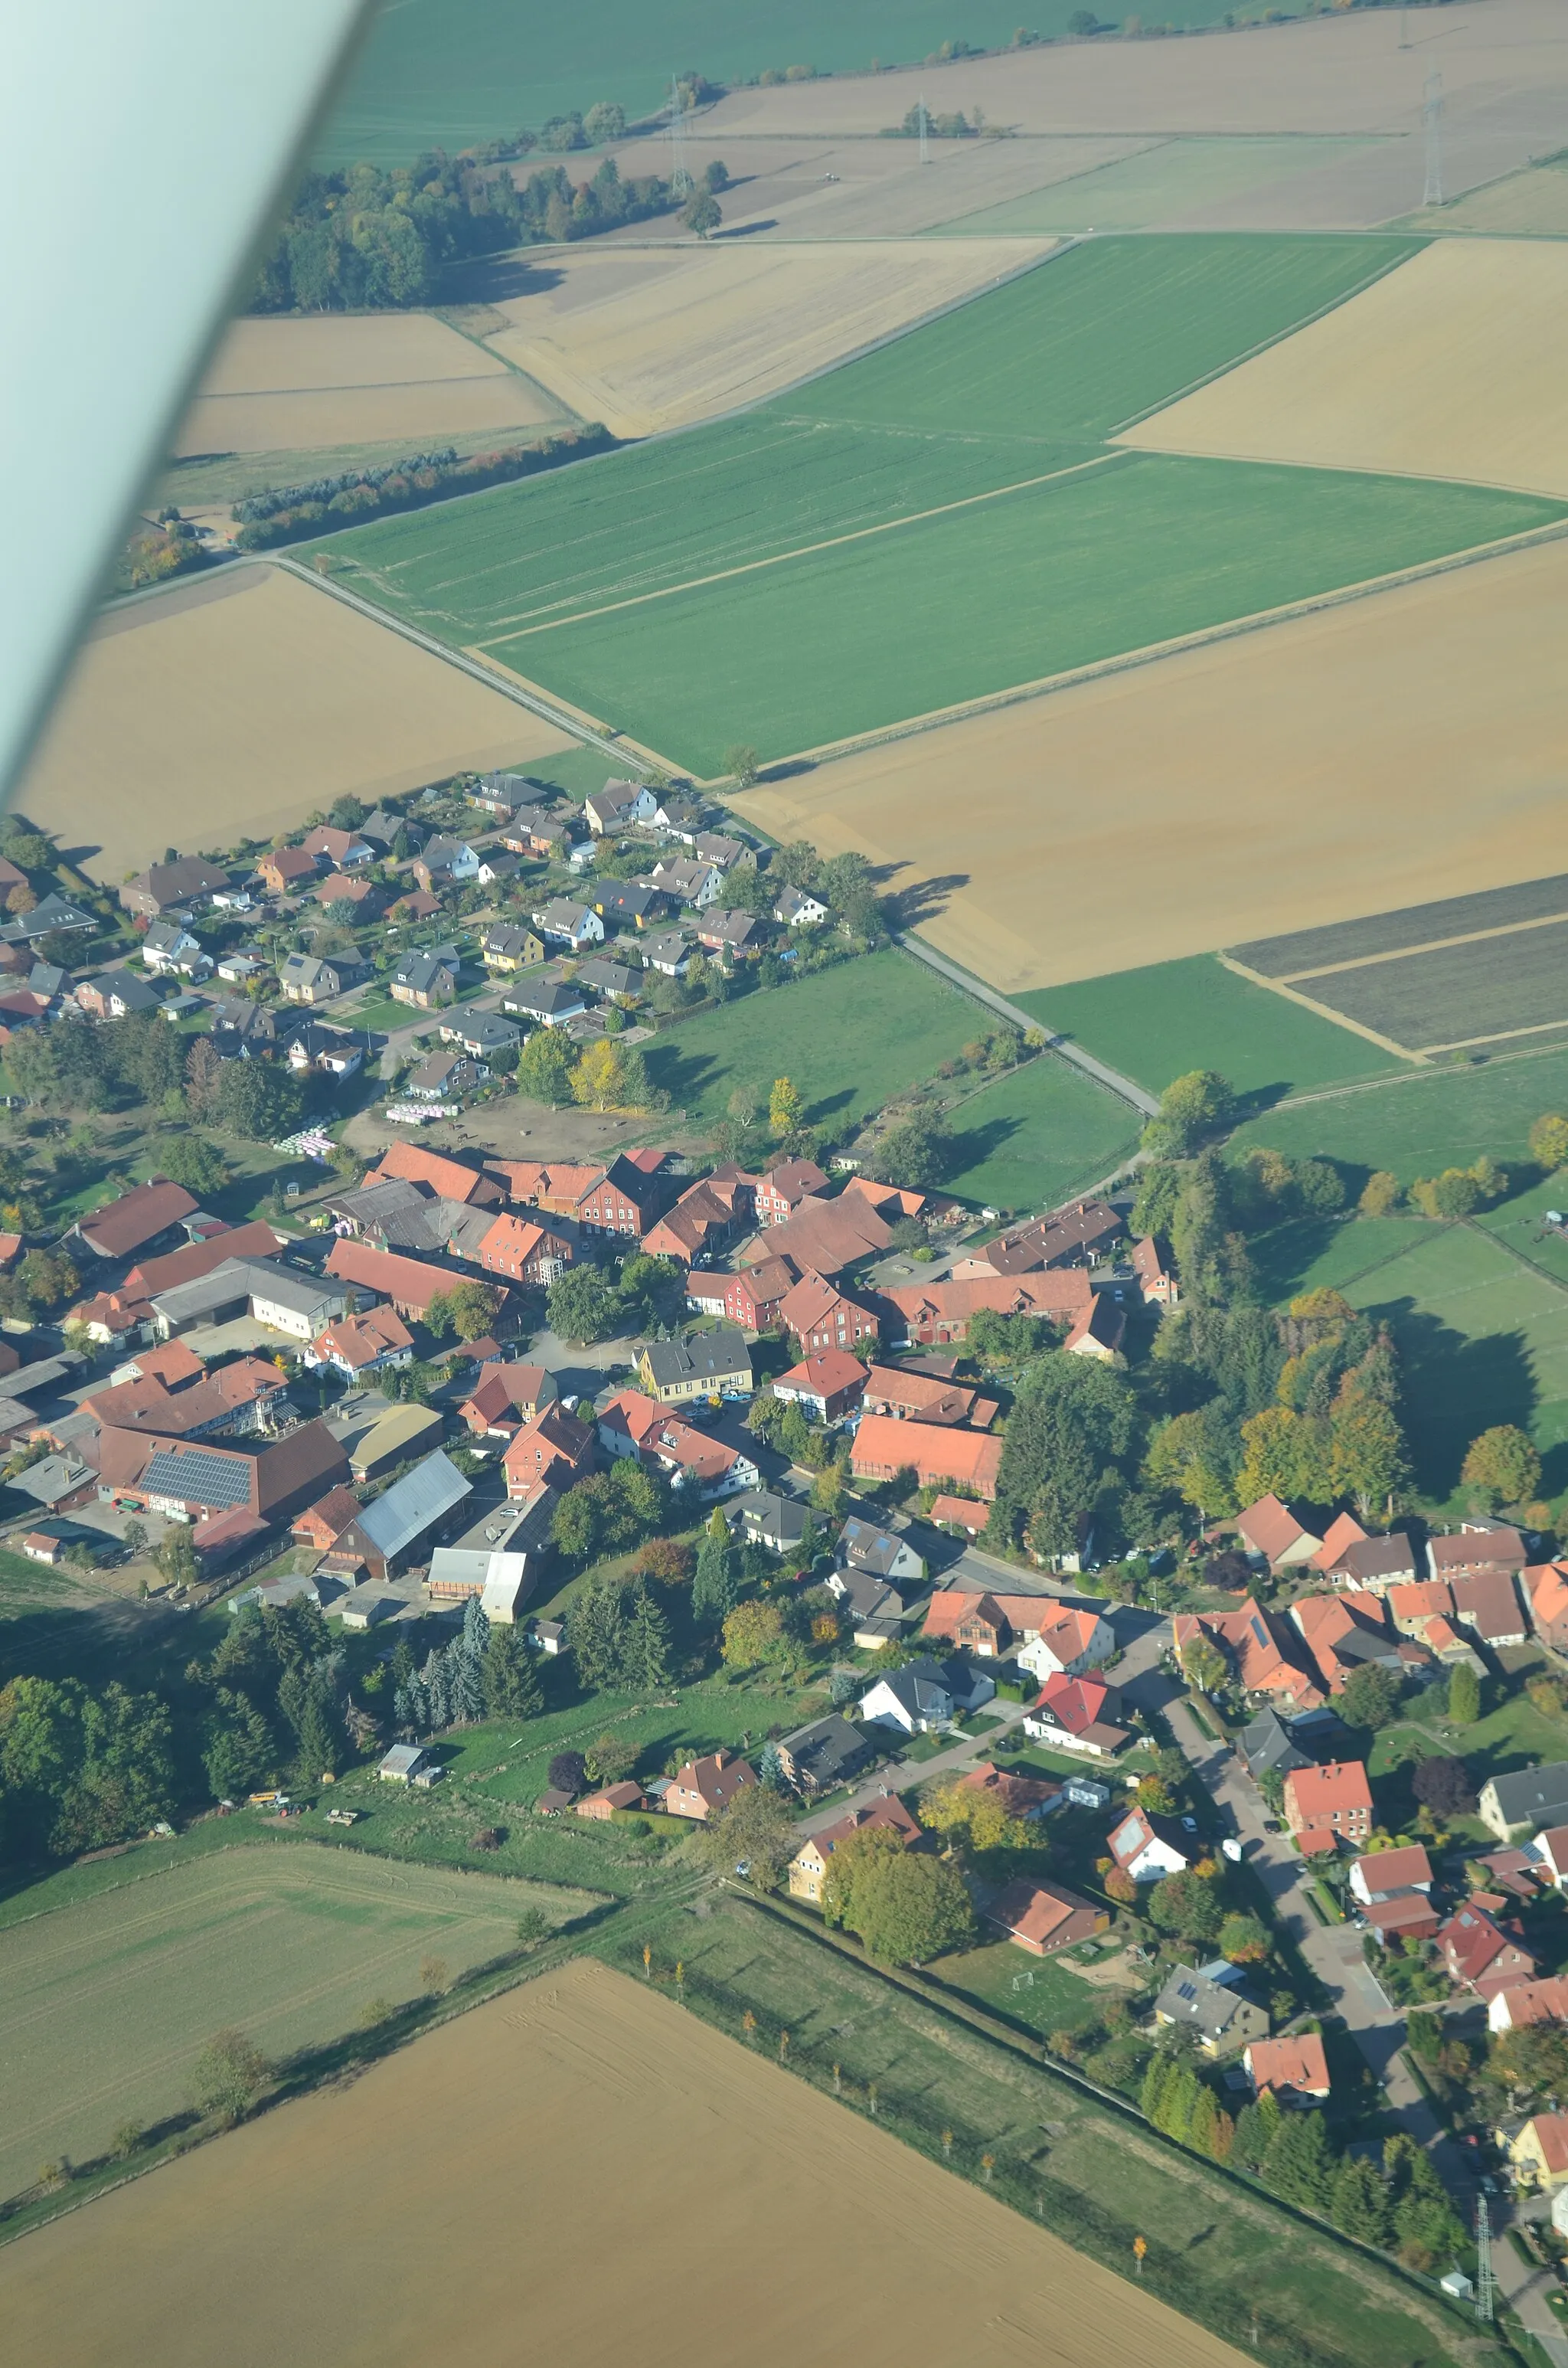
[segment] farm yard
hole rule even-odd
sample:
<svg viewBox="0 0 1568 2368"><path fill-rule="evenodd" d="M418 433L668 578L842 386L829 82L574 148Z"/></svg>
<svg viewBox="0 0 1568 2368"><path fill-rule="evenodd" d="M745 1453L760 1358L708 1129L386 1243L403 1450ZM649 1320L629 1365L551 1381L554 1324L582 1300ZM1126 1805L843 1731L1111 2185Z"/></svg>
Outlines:
<svg viewBox="0 0 1568 2368"><path fill-rule="evenodd" d="M548 757L574 744L514 702L410 644L283 569L244 564L111 611L93 630L17 796L19 805L43 818L92 876L114 883L174 844L191 848L282 832L347 792L370 803L458 771Z"/></svg>
<svg viewBox="0 0 1568 2368"><path fill-rule="evenodd" d="M1137 449L1490 483L1561 496L1568 494L1568 438L1560 393L1568 360L1568 249L1551 241L1444 240L1432 244L1333 313L1127 432L1120 440Z"/></svg>
<svg viewBox="0 0 1568 2368"><path fill-rule="evenodd" d="M1051 1030L1062 1032L1156 1094L1176 1076L1207 1065L1221 1072L1243 1097L1271 1102L1285 1094L1382 1072L1395 1064L1363 1040L1236 975L1212 956L1202 955L1020 996L1020 1005Z"/></svg>
<svg viewBox="0 0 1568 2368"><path fill-rule="evenodd" d="M1346 295L1409 252L1400 241L1197 239L1162 243L1109 240L1074 250L744 420L456 506L461 514L387 520L322 543L367 595L709 777L739 737L773 757L843 740L1554 522L1553 505L1485 489L1116 454L1100 440L1121 422ZM891 620L870 655L847 620L871 613Z"/></svg>
<svg viewBox="0 0 1568 2368"><path fill-rule="evenodd" d="M349 317L241 318L231 326L176 436L175 457L251 452L309 451L359 443L401 442L407 451L475 431L496 434L549 424L562 417L560 406L500 359L427 313L396 313Z"/></svg>
<svg viewBox="0 0 1568 2368"><path fill-rule="evenodd" d="M249 1846L215 1851L0 1930L0 2040L7 2067L7 2111L0 2145L0 2193L12 2194L34 2179L39 2162L63 2155L85 2157L104 2150L116 2125L131 2119L148 2125L187 2108L192 2064L212 2031L238 2024L274 2059L349 2030L376 1998L397 2004L420 1994L422 1961L438 1956L452 1977L516 1946L519 1913L535 1906L553 1923L583 1911L587 1896L441 1870L393 1865L364 1854L257 1839Z"/></svg>
<svg viewBox="0 0 1568 2368"><path fill-rule="evenodd" d="M1041 243L978 241L971 252L945 242L858 244L839 239L816 245L588 245L561 253L536 268L506 262L473 279L506 327L483 330L486 346L548 386L563 404L624 438L642 437L760 401L1030 264ZM514 297L502 290L520 278L524 290Z"/></svg>
<svg viewBox="0 0 1568 2368"><path fill-rule="evenodd" d="M349 2089L293 2103L0 2255L0 2305L20 2348L47 2348L81 2368L155 2352L173 2368L208 2362L216 2341L237 2368L320 2352L349 2367L412 2368L436 2351L464 2368L514 2343L519 2308L517 2230L549 2223L551 2241L532 2250L525 2288L529 2340L592 2368L620 2359L630 2319L672 2331L658 2357L718 2361L743 2348L765 2368L799 2360L801 2328L801 2263L809 2261L811 2349L824 2362L892 2362L915 2343L953 2356L983 2320L991 2352L1008 2368L1049 2351L1065 2368L1218 2368L1240 2356L1125 2276L1070 2250L1058 2238L675 2003L664 1964L658 1987L580 1961L477 2009L369 2070ZM1278 2214L1262 2203L1225 2212L1201 2259L1204 2289L1243 2268L1261 2308L1288 2324L1306 2283L1345 2361L1392 2368L1451 2360L1445 2319L1382 2272L1308 2237L1280 2246ZM1121 2184L1113 2219L1152 2207L1154 2236L1176 2251L1212 2214L1213 2192L1200 2172L1176 2182L1060 2085L1000 2060L973 2078L969 2099L1026 2158L1047 2155L1038 2118L1052 2112L1051 2176ZM790 2008L803 2052L840 2047L855 2077L871 2042L897 2068L947 2087L954 2062L919 2008L893 2014L880 1986L828 1964L822 1986ZM665 2226L700 2228L702 2245L608 2242L599 2211L558 2209L560 2196L644 2192L654 2183ZM691 1958L724 1971L755 1931L732 1910L689 1927ZM424 2228L440 2227L438 2246L408 2242L410 2160L418 2162ZM854 2035L828 2040L836 2015Z"/></svg>
<svg viewBox="0 0 1568 2368"><path fill-rule="evenodd" d="M1506 885L1564 866L1554 620L1568 588L1568 546L1554 541L1018 702L758 785L736 807L781 839L808 835L828 854L854 846L897 868L898 883L942 882L923 931L939 949L1006 992L1043 988L1204 952L1267 931L1331 926L1351 913ZM982 811L955 784L984 784Z"/></svg>

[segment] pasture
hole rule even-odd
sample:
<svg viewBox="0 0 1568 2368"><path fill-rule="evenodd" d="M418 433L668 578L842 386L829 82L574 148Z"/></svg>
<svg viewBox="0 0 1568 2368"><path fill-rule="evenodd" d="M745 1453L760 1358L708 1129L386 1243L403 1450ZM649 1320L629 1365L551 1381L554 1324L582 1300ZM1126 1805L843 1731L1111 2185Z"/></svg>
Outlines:
<svg viewBox="0 0 1568 2368"><path fill-rule="evenodd" d="M1377 1073L1392 1064L1363 1040L1237 976L1211 956L1203 955L1020 996L1018 1002L1045 1026L1067 1036L1156 1094L1175 1077L1202 1067L1217 1069L1244 1096L1273 1101L1287 1093Z"/></svg>
<svg viewBox="0 0 1568 2368"><path fill-rule="evenodd" d="M40 2162L63 2155L83 2158L105 2150L114 2127L129 2119L149 2125L187 2108L193 2062L213 2030L240 2025L272 2059L338 2036L378 1998L397 2004L420 1995L422 1962L434 1955L455 1975L516 1947L518 1915L533 1906L559 1923L588 1905L585 1896L433 1869L392 1865L355 1850L326 1850L298 1840L256 1840L143 1874L144 1857L121 1861L132 1879L0 1930L0 2044L6 2065L7 2113L0 2138L0 2194L28 2186Z"/></svg>
<svg viewBox="0 0 1568 2368"><path fill-rule="evenodd" d="M454 774L546 757L574 744L529 712L281 568L239 564L101 616L85 643L17 792L18 803L95 878L113 883L164 854L165 846L221 848L245 835L262 841L350 791L369 803Z"/></svg>
<svg viewBox="0 0 1568 2368"><path fill-rule="evenodd" d="M1337 311L1128 432L1124 440L1135 448L1488 483L1560 496L1568 495L1568 427L1560 393L1568 361L1568 247L1551 240L1435 242Z"/></svg>
<svg viewBox="0 0 1568 2368"><path fill-rule="evenodd" d="M949 1118L956 1145L956 1163L943 1188L972 1204L1021 1212L1055 1206L1107 1175L1135 1148L1139 1119L1131 1108L1063 1061L1045 1054L963 1100Z"/></svg>
<svg viewBox="0 0 1568 2368"><path fill-rule="evenodd" d="M555 254L536 268L501 265L493 277L523 279L524 292L490 299L507 326L483 332L487 347L549 387L562 404L624 438L642 437L759 402L1026 267L1049 243L980 240L971 251L948 241L858 243L843 238L812 245L704 243L650 246L588 244Z"/></svg>
<svg viewBox="0 0 1568 2368"><path fill-rule="evenodd" d="M1512 883L1568 867L1562 815L1556 620L1568 592L1568 547L1553 541L1008 705L761 784L734 802L780 840L807 835L827 854L853 846L896 868L899 886L932 882L924 930L943 951L1008 993L1094 978L1248 940Z"/></svg>
<svg viewBox="0 0 1568 2368"><path fill-rule="evenodd" d="M1568 1051L1555 1050L1490 1056L1479 1066L1436 1067L1341 1091L1312 1095L1245 1122L1233 1139L1239 1150L1259 1142L1293 1155L1330 1156L1346 1168L1358 1191L1367 1173L1379 1169L1393 1172L1403 1184L1454 1165L1468 1166L1484 1154L1515 1169L1528 1163L1528 1134L1533 1121L1544 1111L1568 1110Z"/></svg>
<svg viewBox="0 0 1568 2368"><path fill-rule="evenodd" d="M435 2354L467 2368L516 2349L521 2324L543 2353L601 2368L623 2358L629 2323L655 2330L652 2358L714 2368L744 2352L764 2368L795 2362L804 2340L824 2368L887 2368L915 2349L956 2359L982 2324L999 2368L1048 2357L1067 2368L1233 2368L1242 2356L1154 2297L1163 2267L1201 2226L1207 2237L1196 2280L1205 2297L1239 2271L1272 2324L1291 2325L1308 2286L1335 2367L1445 2368L1455 2355L1440 2310L1325 2240L1292 2232L1267 2205L1234 2202L1214 2220L1215 2191L1200 2170L1175 2181L1151 2150L1055 2082L968 2042L960 2066L951 2032L851 1967L827 1964L790 2022L811 2078L772 2064L775 2016L754 2050L676 2004L662 1954L653 1984L580 1960L461 2016L365 2073L349 2089L309 2097L31 2237L0 2255L0 2305L17 2344L89 2368L154 2354L171 2368L204 2368L217 2345L234 2368L320 2355L351 2367L414 2368ZM1051 2112L1051 2175L1101 2188L1108 2168L1122 2179L1113 2220L1151 2208L1157 2243L1147 2283L1088 2258L845 2105L817 2092L829 2046L858 2067L869 2032L904 2081L922 2068L938 2108L955 2088L971 2112L953 2114L970 2157L974 2118L1014 2167L1046 2157L1040 2115ZM690 1958L721 1964L748 1948L764 1984L780 1958L797 1977L821 1952L728 1907L687 1929ZM658 2224L607 2238L600 2212L561 2208L562 2196L601 2197L625 2188L659 2195ZM409 2159L420 2164L419 2243L410 2242ZM519 2271L518 2230L550 2230Z"/></svg>
<svg viewBox="0 0 1568 2368"><path fill-rule="evenodd" d="M1544 1459L1542 1495L1554 1496L1568 1483L1568 1287L1523 1262L1500 1239L1476 1224L1441 1225L1418 1218L1290 1227L1264 1258L1264 1279L1283 1296L1329 1284L1341 1290L1353 1304L1391 1322L1400 1353L1403 1422L1413 1452L1415 1489L1429 1506L1459 1505L1460 1466L1471 1440L1489 1423L1515 1423L1529 1432Z"/></svg>
<svg viewBox="0 0 1568 2368"><path fill-rule="evenodd" d="M843 1123L881 1107L892 1095L925 1079L985 1029L986 1016L975 1003L912 957L888 948L771 991L757 991L662 1031L645 1049L650 1075L697 1128L718 1121L737 1088L751 1093L764 1110L773 1079L788 1075L804 1094L808 1123Z"/></svg>
<svg viewBox="0 0 1568 2368"><path fill-rule="evenodd" d="M502 437L560 420L561 407L494 354L426 313L239 319L231 326L176 435L173 456L297 451L401 440L411 452L477 431Z"/></svg>

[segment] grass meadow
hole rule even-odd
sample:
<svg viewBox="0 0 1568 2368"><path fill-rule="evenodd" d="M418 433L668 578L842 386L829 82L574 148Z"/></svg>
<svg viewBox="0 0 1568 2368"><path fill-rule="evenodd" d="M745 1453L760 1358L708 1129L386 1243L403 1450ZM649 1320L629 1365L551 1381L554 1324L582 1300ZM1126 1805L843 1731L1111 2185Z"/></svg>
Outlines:
<svg viewBox="0 0 1568 2368"><path fill-rule="evenodd" d="M1015 996L1020 1007L1156 1094L1177 1076L1204 1066L1217 1069L1244 1096L1271 1102L1285 1094L1384 1072L1394 1066L1389 1056L1354 1034L1238 976L1211 955L1200 955Z"/></svg>
<svg viewBox="0 0 1568 2368"><path fill-rule="evenodd" d="M1044 1055L974 1094L952 1111L949 1121L957 1144L957 1163L943 1188L970 1203L1021 1212L1056 1205L1108 1173L1137 1146L1137 1113L1063 1061Z"/></svg>
<svg viewBox="0 0 1568 2368"><path fill-rule="evenodd" d="M0 2194L27 2187L46 2159L97 2154L125 2120L150 2125L187 2107L193 2063L212 2031L239 2025L274 2060L350 2030L374 1998L398 2004L421 1995L421 1964L435 1956L452 1976L516 1947L518 1915L530 1906L559 1922L588 1907L589 1899L481 1875L390 1864L371 1857L258 1839L149 1872L146 1855L111 1862L126 1881L0 1930L0 2049L7 2065L6 2123L0 2135Z"/></svg>
<svg viewBox="0 0 1568 2368"><path fill-rule="evenodd" d="M1233 1138L1236 1151L1261 1143L1292 1155L1329 1156L1343 1165L1355 1190L1374 1168L1392 1171L1403 1185L1453 1165L1468 1166L1483 1153L1516 1169L1528 1162L1528 1133L1536 1117L1549 1110L1568 1110L1568 1049L1491 1058L1477 1064L1409 1072L1357 1089L1302 1100L1247 1121Z"/></svg>
<svg viewBox="0 0 1568 2368"><path fill-rule="evenodd" d="M1510 535L1559 517L1558 504L1479 487L1121 452L1105 442L1114 431L1347 296L1415 250L1405 239L1194 236L1104 240L1073 250L749 416L622 450L542 478L325 539L354 588L457 646L475 648L700 774L715 774L726 746L744 740L774 759Z"/></svg>

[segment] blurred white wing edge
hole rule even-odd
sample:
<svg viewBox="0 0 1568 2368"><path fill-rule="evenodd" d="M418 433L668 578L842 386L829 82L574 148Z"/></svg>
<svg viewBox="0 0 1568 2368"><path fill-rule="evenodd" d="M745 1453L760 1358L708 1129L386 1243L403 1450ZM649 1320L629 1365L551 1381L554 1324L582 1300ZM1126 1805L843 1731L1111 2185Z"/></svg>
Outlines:
<svg viewBox="0 0 1568 2368"><path fill-rule="evenodd" d="M0 576L0 803L9 798L73 655L102 597L110 563L168 451L173 429L284 205L373 0L22 0L6 16L6 70L0 81L0 151L7 159L9 193L0 241L0 438L11 489L3 508L6 556Z"/></svg>

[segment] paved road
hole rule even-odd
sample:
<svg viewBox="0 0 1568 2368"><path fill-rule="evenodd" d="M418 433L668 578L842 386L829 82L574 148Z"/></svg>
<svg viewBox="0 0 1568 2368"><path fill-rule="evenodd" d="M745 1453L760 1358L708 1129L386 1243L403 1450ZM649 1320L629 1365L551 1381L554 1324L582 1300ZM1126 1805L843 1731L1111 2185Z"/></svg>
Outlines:
<svg viewBox="0 0 1568 2368"><path fill-rule="evenodd" d="M896 941L910 953L1025 1033L1042 1029L1043 1022L1012 1004L912 933L900 933ZM1077 1044L1043 1028L1050 1048L1146 1118L1157 1115L1158 1101L1138 1084L1095 1058Z"/></svg>

